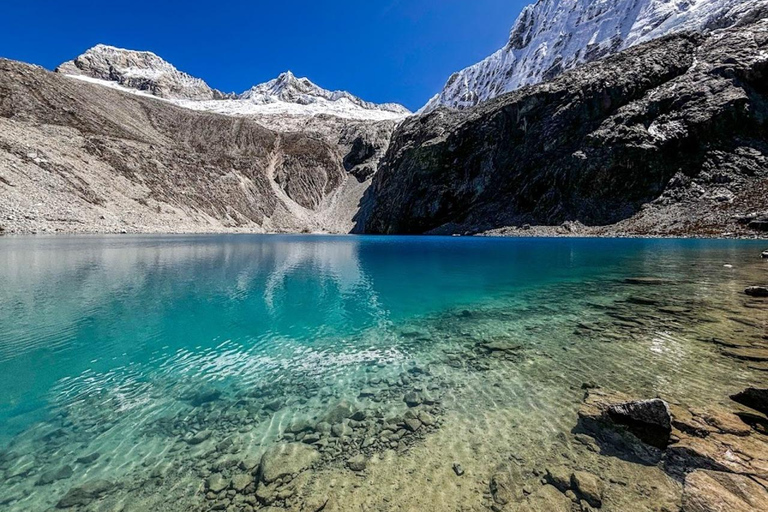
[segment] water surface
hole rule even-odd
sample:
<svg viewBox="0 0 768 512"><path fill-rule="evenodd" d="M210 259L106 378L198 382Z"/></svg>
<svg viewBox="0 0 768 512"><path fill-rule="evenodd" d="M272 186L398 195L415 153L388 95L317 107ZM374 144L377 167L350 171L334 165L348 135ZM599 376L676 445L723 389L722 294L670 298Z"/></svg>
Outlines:
<svg viewBox="0 0 768 512"><path fill-rule="evenodd" d="M723 357L708 337L745 338L764 335L766 309L742 295L745 286L765 281L767 265L758 257L763 245L744 241L263 236L154 236L26 237L0 239L0 438L1 504L13 510L47 510L71 488L96 479L134 483L109 489L96 509L208 509L204 480L213 473L235 471L220 460L257 458L267 447L286 440L286 429L297 421L318 422L332 405L344 400L383 419L409 409L402 397L412 389L437 396L430 410L438 424L404 444L365 448L379 462L368 469L364 488L343 464L348 448L329 449L314 471L327 472L342 483L334 490L358 510L396 502L406 509L441 502L444 510L485 510L487 477L512 457L532 472L576 450L570 437L585 381L638 396L660 396L690 406L725 401L729 393L764 379L764 373L744 362ZM678 500L675 485L654 474L666 496L652 496L648 503ZM457 488L450 465L458 459L472 476ZM41 485L41 474L66 465L73 474ZM482 347L489 342L515 343L519 350L491 352ZM656 277L655 284L627 283L633 277ZM198 445L189 438L202 430L210 436ZM139 491L150 480L156 489ZM213 449L224 439L231 447ZM375 400L362 391L374 388Z"/></svg>

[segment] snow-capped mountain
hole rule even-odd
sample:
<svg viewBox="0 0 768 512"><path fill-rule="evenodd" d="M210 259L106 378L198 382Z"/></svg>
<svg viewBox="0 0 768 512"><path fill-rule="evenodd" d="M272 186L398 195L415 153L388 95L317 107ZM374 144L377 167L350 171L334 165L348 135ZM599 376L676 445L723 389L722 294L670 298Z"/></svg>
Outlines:
<svg viewBox="0 0 768 512"><path fill-rule="evenodd" d="M428 112L441 105L457 108L466 108L513 90L549 79L582 63L592 61L635 45L670 33L682 31L705 31L730 26L745 18L768 15L768 0L540 0L524 8L512 28L508 43L501 49L484 60L452 75L441 92L430 100L420 112Z"/></svg>
<svg viewBox="0 0 768 512"><path fill-rule="evenodd" d="M61 64L55 71L68 75L85 77L117 83L127 88L145 92L166 99L203 100L221 99L227 96L211 88L202 80L182 72L166 61L151 52L128 50L99 44L73 60Z"/></svg>
<svg viewBox="0 0 768 512"><path fill-rule="evenodd" d="M363 109L389 111L394 113L407 115L411 112L401 105L393 103L376 104L365 101L345 91L332 91L321 88L306 78L296 78L292 72L288 71L281 74L275 79L253 87L239 96L239 99L248 100L257 104L269 104L278 102L293 103L301 105L308 105L325 101L334 102L345 100Z"/></svg>
<svg viewBox="0 0 768 512"><path fill-rule="evenodd" d="M56 71L79 79L135 93L153 95L189 109L208 111L229 115L318 115L325 114L347 119L372 120L385 120L400 119L412 113L401 105L392 103L378 104L365 101L345 91L329 91L316 85L306 78L297 78L289 71L268 82L255 86L241 94L225 94L208 86L204 81L180 71L165 60L150 52L127 50L104 45L97 45L75 59L59 66Z"/></svg>

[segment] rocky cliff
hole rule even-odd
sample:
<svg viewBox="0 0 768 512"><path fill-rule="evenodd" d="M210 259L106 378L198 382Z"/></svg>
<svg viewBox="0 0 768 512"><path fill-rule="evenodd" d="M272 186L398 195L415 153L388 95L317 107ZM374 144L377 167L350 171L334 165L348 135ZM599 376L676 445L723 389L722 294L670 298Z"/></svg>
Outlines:
<svg viewBox="0 0 768 512"><path fill-rule="evenodd" d="M707 36L686 33L656 40L561 75L556 80L513 92L464 111L441 108L430 114L407 119L398 129L370 189L371 207L358 216L358 230L374 233L459 233L498 230L508 232L534 225L558 226L566 223L567 231L612 234L702 235L746 232L747 226L738 222L765 209L768 189L768 19L751 24L713 32Z"/></svg>
<svg viewBox="0 0 768 512"><path fill-rule="evenodd" d="M348 232L352 225L352 217L370 180L350 173L360 166L374 166L396 123L348 122L334 118L292 119L249 118L218 115L179 107L163 100L88 83L22 63L0 59L0 197L0 228L7 232L189 232L239 230L261 232L289 231ZM361 156L351 150L359 144L374 146L375 150Z"/></svg>

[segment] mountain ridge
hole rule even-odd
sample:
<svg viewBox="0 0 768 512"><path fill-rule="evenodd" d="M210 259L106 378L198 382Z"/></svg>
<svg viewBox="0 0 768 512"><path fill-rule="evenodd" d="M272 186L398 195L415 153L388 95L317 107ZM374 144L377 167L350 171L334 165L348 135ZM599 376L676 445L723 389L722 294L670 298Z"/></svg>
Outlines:
<svg viewBox="0 0 768 512"><path fill-rule="evenodd" d="M506 45L485 59L453 74L440 92L429 100L419 113L429 112L440 106L455 108L467 108L527 85L532 85L549 80L568 70L668 34L685 31L702 32L734 25L741 21L768 14L768 0L539 0L524 8L513 25Z"/></svg>
<svg viewBox="0 0 768 512"><path fill-rule="evenodd" d="M253 86L240 94L222 92L212 88L203 80L185 73L152 52L129 50L103 44L99 44L89 49L81 55L58 66L55 72L102 85L117 85L129 91L149 94L187 108L229 115L318 115L325 114L354 119L388 120L402 118L412 113L404 106L394 103L378 104L366 101L346 91L331 91L318 86L306 78L298 78L289 71L283 73L273 80Z"/></svg>

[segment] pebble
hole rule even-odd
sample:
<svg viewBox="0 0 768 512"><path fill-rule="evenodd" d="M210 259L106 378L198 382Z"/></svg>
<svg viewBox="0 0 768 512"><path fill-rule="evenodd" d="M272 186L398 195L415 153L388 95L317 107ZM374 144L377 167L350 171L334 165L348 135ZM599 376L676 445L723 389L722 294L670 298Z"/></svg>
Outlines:
<svg viewBox="0 0 768 512"><path fill-rule="evenodd" d="M454 463L452 467L454 472L458 476L463 476L465 472L462 466L458 463Z"/></svg>

